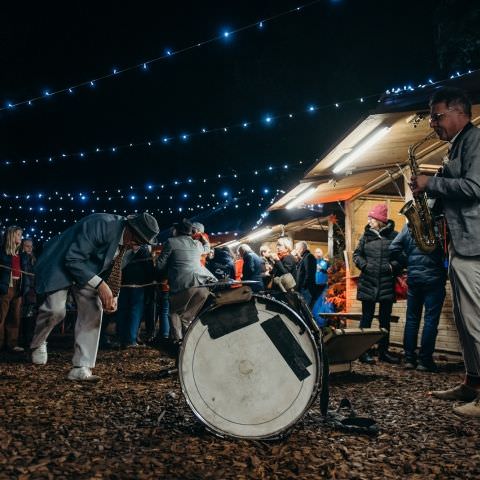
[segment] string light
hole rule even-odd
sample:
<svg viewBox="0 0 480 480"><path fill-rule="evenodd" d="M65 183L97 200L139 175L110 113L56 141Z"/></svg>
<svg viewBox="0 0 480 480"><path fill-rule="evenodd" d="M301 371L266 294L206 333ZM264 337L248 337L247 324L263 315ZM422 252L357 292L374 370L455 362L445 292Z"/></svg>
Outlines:
<svg viewBox="0 0 480 480"><path fill-rule="evenodd" d="M206 219L213 215L219 211L224 210L230 207L237 209L242 206L250 206L250 202L246 193L239 197L230 197L222 202L218 201L204 205L196 205L196 209L192 207L184 207L147 209L119 209L107 210L110 212L121 214L137 213L143 211L165 215L176 215L183 212L191 218L201 218ZM63 230L73 223L77 222L79 218L69 216L65 218L55 214L55 217L49 219L32 217L28 215L22 218L7 216L0 218L0 222L3 221L6 225L10 222L26 225L24 229L32 237L40 240L48 240L54 232L48 229L56 228L57 224L61 225ZM284 192L277 189L275 196L269 200L265 197L260 197L258 203L260 207L266 203L271 204L275 199L278 194ZM102 210L100 209L82 209L78 212L82 216ZM231 232L217 232L218 235L227 234ZM5 206L0 205L0 216ZM43 208L42 212L48 213L48 209ZM39 224L44 225L44 228L34 226ZM195 214L197 210L204 211ZM11 205L9 210L14 209ZM73 208L70 213L74 213ZM103 212L107 212L104 208Z"/></svg>
<svg viewBox="0 0 480 480"><path fill-rule="evenodd" d="M138 69L147 70L148 66L154 63L162 61L172 56L185 53L193 49L226 39L238 33L260 27L261 29L266 22L270 22L291 14L302 9L310 7L322 2L324 0L314 0L302 6L287 10L255 22L230 30L224 30L221 34L203 41L198 41L185 47L176 50L170 49L166 50L163 55L129 66L122 68L115 68L110 70L109 73L90 80L84 81L53 91L45 90L42 96L38 96L17 102L10 102L11 106L5 105L0 111L7 109L27 104L29 105L43 98L66 93L72 93L74 89L79 89L86 86L94 88L98 82L117 77L124 73Z"/></svg>
<svg viewBox="0 0 480 480"><path fill-rule="evenodd" d="M83 158L90 154L110 152L114 153L119 150L129 148L150 147L156 144L168 144L176 140L180 140L185 143L192 138L200 135L220 133L218 132L228 133L232 130L241 128L241 130L256 124L266 124L270 126L274 124L274 121L286 118L292 119L297 115L305 112L305 109L292 112L275 115L266 115L262 120L254 121L245 121L233 123L225 126L208 129L204 127L195 132L185 132L177 136L164 136L156 140L150 139L135 143L130 142L110 147L96 147L92 149L83 148L80 152L53 154L43 157L38 157L34 159L24 159L18 160L6 159L0 161L0 165L8 167L17 164L24 165L37 164L43 161L47 161L51 163L61 158ZM306 112L310 114L331 108L338 109L343 106L355 104L365 104L367 99L378 98L384 94L391 95L398 95L407 93L415 90L415 88L409 85L403 86L405 87L389 89L382 93L377 93L340 101L340 102L329 103L319 106L313 104L307 107ZM429 78L429 84L432 85L443 82L444 80L434 82ZM469 70L468 72L460 75L466 75L477 72L478 70L473 71ZM418 88L424 88L427 84L420 84Z"/></svg>

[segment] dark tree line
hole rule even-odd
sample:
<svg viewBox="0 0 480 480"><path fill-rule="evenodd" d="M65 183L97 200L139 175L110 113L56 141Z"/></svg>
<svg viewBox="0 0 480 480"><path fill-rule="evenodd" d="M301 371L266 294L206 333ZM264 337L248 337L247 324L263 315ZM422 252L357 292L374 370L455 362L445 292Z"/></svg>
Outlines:
<svg viewBox="0 0 480 480"><path fill-rule="evenodd" d="M444 73L448 74L457 69L475 69L480 68L480 2L473 0L441 0L434 14L434 20L436 28L437 62L440 68Z"/></svg>

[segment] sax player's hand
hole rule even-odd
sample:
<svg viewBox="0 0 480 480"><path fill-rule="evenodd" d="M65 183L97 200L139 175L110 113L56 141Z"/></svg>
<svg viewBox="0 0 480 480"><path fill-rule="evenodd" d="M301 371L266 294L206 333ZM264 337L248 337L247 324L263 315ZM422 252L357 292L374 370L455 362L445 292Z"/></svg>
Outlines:
<svg viewBox="0 0 480 480"><path fill-rule="evenodd" d="M425 175L419 175L417 176L412 176L410 182L410 186L413 193L413 194L417 194L422 192L425 191L427 185L430 178L429 176Z"/></svg>

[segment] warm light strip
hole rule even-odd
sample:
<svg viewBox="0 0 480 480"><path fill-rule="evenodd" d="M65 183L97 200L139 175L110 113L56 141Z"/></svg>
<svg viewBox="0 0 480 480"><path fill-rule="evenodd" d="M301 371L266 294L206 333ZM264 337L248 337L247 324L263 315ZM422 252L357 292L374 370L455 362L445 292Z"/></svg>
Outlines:
<svg viewBox="0 0 480 480"><path fill-rule="evenodd" d="M290 209L298 205L302 202L308 198L315 192L316 188L317 187L312 187L307 190L291 201L286 205L286 209Z"/></svg>
<svg viewBox="0 0 480 480"><path fill-rule="evenodd" d="M372 146L376 143L382 138L389 132L391 127L384 127L377 130L371 135L357 145L351 153L350 153L337 164L333 170L333 173L338 173L344 169L364 153Z"/></svg>
<svg viewBox="0 0 480 480"><path fill-rule="evenodd" d="M264 236L270 233L271 232L271 228L266 228L262 229L253 233L247 237L247 240L250 241Z"/></svg>

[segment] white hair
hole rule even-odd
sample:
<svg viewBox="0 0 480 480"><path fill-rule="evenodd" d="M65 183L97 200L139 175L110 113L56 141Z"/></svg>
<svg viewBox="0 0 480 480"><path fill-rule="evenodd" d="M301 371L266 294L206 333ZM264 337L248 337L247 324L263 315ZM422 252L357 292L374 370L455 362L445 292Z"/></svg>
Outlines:
<svg viewBox="0 0 480 480"><path fill-rule="evenodd" d="M289 251L292 251L293 247L291 239L288 237L279 237L277 241L277 246L279 245L284 247L285 248Z"/></svg>
<svg viewBox="0 0 480 480"><path fill-rule="evenodd" d="M295 250L297 250L298 252L299 246L302 250L303 251L308 250L308 246L307 242L303 241L300 241L295 244Z"/></svg>

